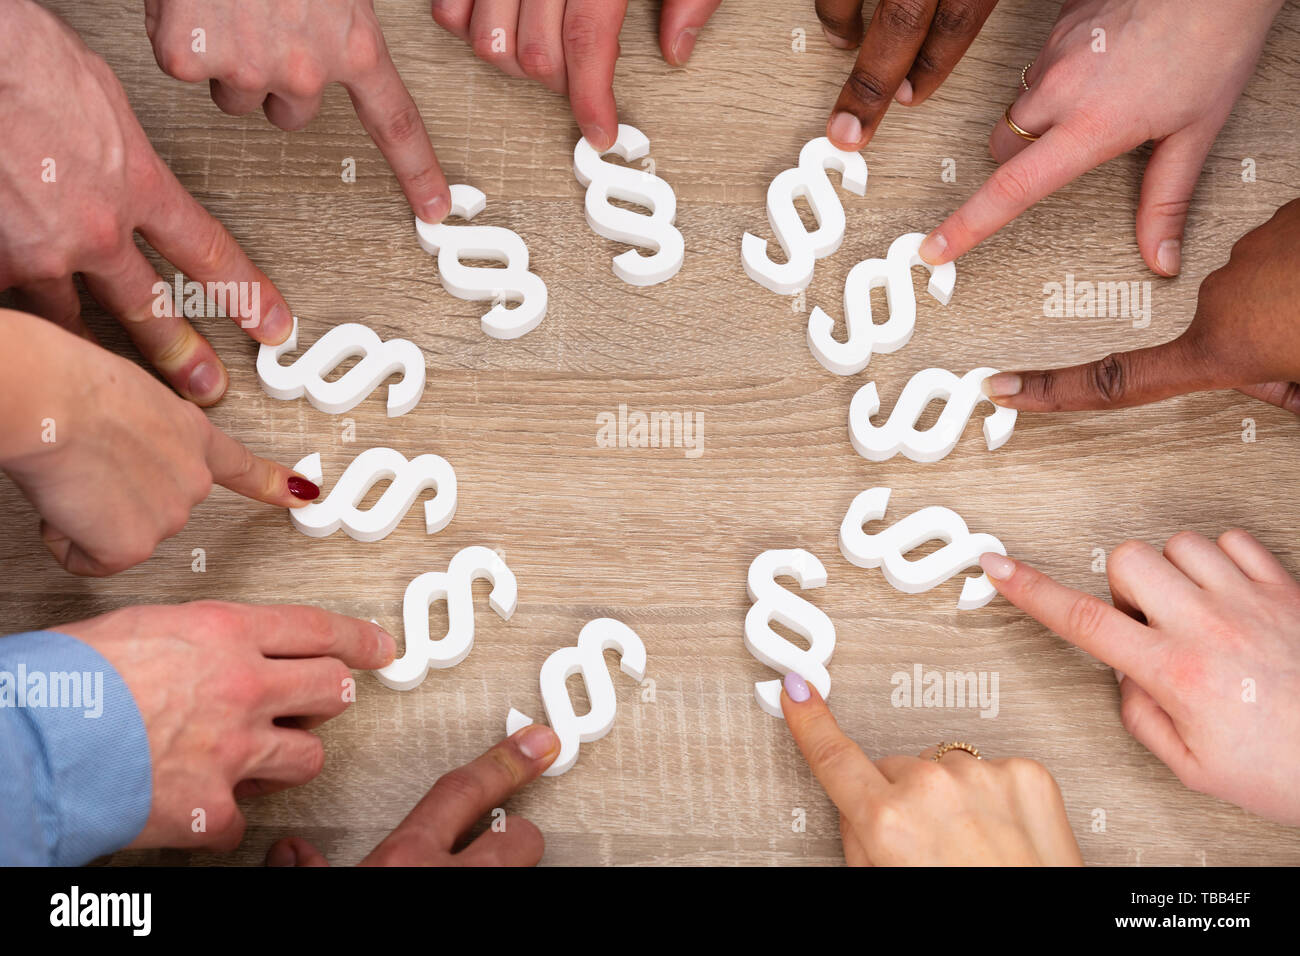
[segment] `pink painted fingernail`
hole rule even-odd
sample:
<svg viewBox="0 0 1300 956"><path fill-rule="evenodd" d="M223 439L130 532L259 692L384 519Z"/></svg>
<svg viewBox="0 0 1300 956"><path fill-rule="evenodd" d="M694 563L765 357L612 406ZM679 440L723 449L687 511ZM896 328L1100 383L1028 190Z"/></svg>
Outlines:
<svg viewBox="0 0 1300 956"><path fill-rule="evenodd" d="M810 692L807 682L798 674L792 671L786 674L783 683L786 694L796 703L806 702L810 697Z"/></svg>
<svg viewBox="0 0 1300 956"><path fill-rule="evenodd" d="M1010 577L1015 571L1015 562L1011 559L996 552L987 552L980 556L980 565L989 577L999 580L1004 580Z"/></svg>

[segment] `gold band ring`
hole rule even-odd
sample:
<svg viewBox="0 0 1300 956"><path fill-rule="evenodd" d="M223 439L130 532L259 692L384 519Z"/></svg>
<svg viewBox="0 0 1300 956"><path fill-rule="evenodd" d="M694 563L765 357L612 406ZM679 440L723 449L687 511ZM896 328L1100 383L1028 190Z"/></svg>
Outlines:
<svg viewBox="0 0 1300 956"><path fill-rule="evenodd" d="M959 741L951 743L943 742L939 744L936 752L931 759L935 762L939 762L944 755L949 752L955 750L960 750L968 753L978 760L983 759L978 749L969 743Z"/></svg>
<svg viewBox="0 0 1300 956"><path fill-rule="evenodd" d="M1031 142L1037 141L1041 135L1031 133L1024 129L1014 122L1010 115L1010 105L1004 112L1004 121L1014 134L1025 140Z"/></svg>
<svg viewBox="0 0 1300 956"><path fill-rule="evenodd" d="M1028 93L1030 89L1026 78L1027 70L1032 67L1034 61L1031 61L1022 68L1020 75L1020 81L1023 88Z"/></svg>

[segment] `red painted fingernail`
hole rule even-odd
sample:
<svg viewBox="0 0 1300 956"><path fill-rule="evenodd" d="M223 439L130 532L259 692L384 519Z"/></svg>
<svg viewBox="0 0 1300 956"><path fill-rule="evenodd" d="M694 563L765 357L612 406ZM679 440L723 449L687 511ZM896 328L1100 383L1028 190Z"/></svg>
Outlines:
<svg viewBox="0 0 1300 956"><path fill-rule="evenodd" d="M312 501L320 497L320 488L314 483L305 478L296 475L290 477L287 483L290 493L296 498L307 501Z"/></svg>

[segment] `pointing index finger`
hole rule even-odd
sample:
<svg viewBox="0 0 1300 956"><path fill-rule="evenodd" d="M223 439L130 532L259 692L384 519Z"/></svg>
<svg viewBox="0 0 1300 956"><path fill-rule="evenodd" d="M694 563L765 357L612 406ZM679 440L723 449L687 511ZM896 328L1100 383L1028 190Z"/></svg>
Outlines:
<svg viewBox="0 0 1300 956"><path fill-rule="evenodd" d="M887 779L854 741L844 734L817 689L794 673L787 675L781 697L781 705L791 733L817 779L840 812L856 823L861 823L865 809L869 811L871 795L880 793L889 786Z"/></svg>
<svg viewBox="0 0 1300 956"><path fill-rule="evenodd" d="M451 210L450 188L438 161L420 112L396 68L376 26L376 37L369 41L376 45L367 67L344 82L360 121L392 168L415 215L423 221L433 224L441 222Z"/></svg>
<svg viewBox="0 0 1300 956"><path fill-rule="evenodd" d="M925 239L918 252L926 262L936 265L954 260L999 230L1038 202L1095 166L1119 154L1122 150L1106 150L1100 153L1090 144L1086 135L1067 124L1052 126L1026 148L997 168L972 196Z"/></svg>
<svg viewBox="0 0 1300 956"><path fill-rule="evenodd" d="M206 453L206 463L214 482L251 499L286 508L299 507L317 498L320 494L319 486L283 465L256 455L244 444L208 422Z"/></svg>
<svg viewBox="0 0 1300 956"><path fill-rule="evenodd" d="M156 180L144 184L158 190L158 200L151 215L137 228L141 235L163 256L183 273L205 285L207 291L224 303L226 313L257 342L278 345L287 338L292 328L292 317L284 300L268 277L254 264L235 239L185 188L159 159Z"/></svg>
<svg viewBox="0 0 1300 956"><path fill-rule="evenodd" d="M495 745L477 759L440 777L404 820L367 858L367 862L385 861L397 865L425 862L452 849L477 820L505 802L511 795L536 779L558 756L560 745L554 731L543 725L529 725Z"/></svg>
<svg viewBox="0 0 1300 956"><path fill-rule="evenodd" d="M906 78L929 31L937 0L880 0L869 23L857 59L836 103L827 128L827 135L837 148L853 151L860 149L872 137L893 98Z"/></svg>
<svg viewBox="0 0 1300 956"><path fill-rule="evenodd" d="M608 150L617 138L618 120L612 85L619 51L618 36L627 7L627 0L570 0L565 9L563 39L569 93L572 111L584 137L598 151Z"/></svg>
<svg viewBox="0 0 1300 956"><path fill-rule="evenodd" d="M395 640L378 625L315 607L299 605L269 605L265 606L247 606L253 617L249 624L255 629L259 648L264 655L275 658L306 658L329 657L336 658L352 669L369 670L387 666L395 657Z"/></svg>
<svg viewBox="0 0 1300 956"><path fill-rule="evenodd" d="M1066 587L1026 564L996 553L987 553L981 557L981 565L999 592L1014 604L1054 632L1099 660L1135 678L1144 686L1151 686L1153 673L1149 651L1154 632L1111 605L1092 595Z"/></svg>

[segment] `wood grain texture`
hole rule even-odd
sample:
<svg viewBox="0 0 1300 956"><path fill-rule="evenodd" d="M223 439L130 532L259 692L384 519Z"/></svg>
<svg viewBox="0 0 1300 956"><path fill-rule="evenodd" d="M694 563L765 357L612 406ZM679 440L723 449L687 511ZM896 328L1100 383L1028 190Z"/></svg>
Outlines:
<svg viewBox="0 0 1300 956"><path fill-rule="evenodd" d="M356 443L342 443L339 419L261 393L251 343L222 319L203 326L231 370L230 392L211 417L258 452L288 462L320 450L328 477L371 444L448 457L459 475L460 509L447 530L429 537L413 514L381 545L300 536L284 516L219 489L148 563L107 581L76 579L57 570L38 540L35 517L8 481L0 483L7 532L0 542L0 633L51 625L133 603L202 599L312 602L399 628L404 585L473 543L502 549L519 580L519 609L509 624L486 612L486 582L476 585L477 641L469 659L402 694L361 675L358 703L323 729L328 767L311 785L247 804L248 837L232 856L121 852L114 862L259 863L272 840L295 833L314 839L335 863L357 862L440 775L499 740L510 705L539 717L538 668L593 616L625 620L646 642L655 701L615 668L619 719L566 776L544 780L511 802L547 834L549 864L768 864L841 862L836 815L780 723L757 709L751 685L774 676L744 650L745 568L765 548L807 547L827 565L829 586L809 595L838 625L831 703L844 728L871 753L916 752L941 739L970 739L988 754L1033 756L1055 773L1088 863L1239 864L1300 862L1300 834L1185 788L1120 726L1113 674L1000 599L981 611L957 612L958 580L925 595L905 595L839 556L836 529L852 496L870 485L892 486L891 519L941 503L1064 583L1106 595L1092 552L1134 537L1159 545L1176 531L1245 527L1300 573L1300 510L1294 497L1295 419L1232 393L1205 394L1110 414L1023 416L1006 448L988 454L973 421L953 455L936 465L861 460L846 439L847 404L858 386L874 377L887 406L916 369L1059 365L1169 339L1190 321L1200 280L1225 260L1232 242L1300 191L1300 154L1294 137L1299 9L1289 4L1276 24L1258 70L1219 138L1198 184L1180 278L1155 280L1138 257L1132 229L1145 154L1128 155L1082 177L961 260L953 302L945 309L921 292L917 333L905 350L872 360L869 373L840 379L819 367L805 344L806 314L744 277L738 249L746 228L767 235L764 191L822 126L853 56L825 45L810 0L728 0L703 35L688 70L667 69L657 52L654 4L633 2L615 84L623 118L649 135L658 173L676 189L687 256L680 275L662 287L634 290L613 277L608 260L624 248L589 231L570 161L578 131L560 97L497 73L430 21L425 0L379 0L392 54L423 113L450 181L473 183L489 196L478 222L516 228L550 290L550 312L539 329L517 342L496 342L479 332L480 306L446 294L390 172L337 87L306 132L280 133L258 115L234 120L212 106L205 86L184 86L157 71L136 1L50 2L119 73L154 144L189 189L230 228L294 306L307 342L343 320L413 339L428 353L429 385L416 411L390 422L378 391L354 411ZM986 136L1051 27L1056 5L1004 0L952 78L924 107L892 110L870 148L867 196L842 195L851 229L839 254L819 262L805 302L840 316L844 275L904 231L930 229L992 171ZM1144 330L1118 318L1043 318L1044 284L1070 274L1089 280L1152 280L1153 319ZM944 671L998 671L1002 699L994 720L971 709L895 709L890 676L918 664ZM702 413L705 452L597 448L596 416L619 407ZM112 346L132 353L111 322L97 322ZM358 182L340 181L343 158L356 157ZM192 548L206 549L207 573L190 571ZM1242 158L1257 161L1258 182L1242 183ZM807 810L807 833L792 832L793 809ZM1255 443L1241 441L1243 418L1258 423ZM957 182L941 181L943 159L956 160ZM807 52L792 51L793 30L807 31ZM1106 832L1092 832L1094 808L1106 810Z"/></svg>

